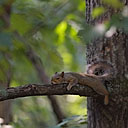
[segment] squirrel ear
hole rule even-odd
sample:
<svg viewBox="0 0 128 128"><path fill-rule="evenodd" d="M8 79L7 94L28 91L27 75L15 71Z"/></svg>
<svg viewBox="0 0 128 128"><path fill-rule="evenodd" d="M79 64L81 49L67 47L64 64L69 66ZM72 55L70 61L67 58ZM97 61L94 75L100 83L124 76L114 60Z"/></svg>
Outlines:
<svg viewBox="0 0 128 128"><path fill-rule="evenodd" d="M54 73L57 74L57 72Z"/></svg>
<svg viewBox="0 0 128 128"><path fill-rule="evenodd" d="M64 77L64 72L65 71L61 72L61 76Z"/></svg>

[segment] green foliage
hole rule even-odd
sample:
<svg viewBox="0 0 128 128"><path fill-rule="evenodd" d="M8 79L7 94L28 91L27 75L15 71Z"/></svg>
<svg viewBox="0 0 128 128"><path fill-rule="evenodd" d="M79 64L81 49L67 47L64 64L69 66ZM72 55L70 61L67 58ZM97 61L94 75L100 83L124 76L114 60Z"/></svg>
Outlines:
<svg viewBox="0 0 128 128"><path fill-rule="evenodd" d="M13 107L14 113L13 111L14 115L14 120L13 125L17 128L23 128L25 126L33 128L37 127L39 128L43 127L47 127L51 125L55 124L55 120L54 116L50 110L49 112L50 106L48 102L46 97L33 97L31 98L17 99L14 103ZM20 105L20 110L19 108Z"/></svg>
<svg viewBox="0 0 128 128"><path fill-rule="evenodd" d="M110 0L112 1L108 0L102 0L104 4L105 3L107 5L109 5L113 7L114 8L118 9L119 8L123 8L124 5L122 1L121 3L120 0Z"/></svg>
<svg viewBox="0 0 128 128"><path fill-rule="evenodd" d="M11 33L5 32L0 32L0 50L8 48L12 48L13 44L12 45L12 40Z"/></svg>
<svg viewBox="0 0 128 128"><path fill-rule="evenodd" d="M64 127L64 128L87 128L87 121L86 121L86 117L85 116L72 116L72 117L69 117L63 120L63 122L60 123L61 123L55 126L55 127L52 127L52 128L63 128ZM51 128L51 127L50 128Z"/></svg>
<svg viewBox="0 0 128 128"><path fill-rule="evenodd" d="M51 76L54 72L59 71L65 70L74 71L82 71L85 64L84 57L84 53L81 57L81 55L84 51L83 45L77 35L78 30L79 26L76 22L84 18L84 1L72 0L61 1L57 0L42 1L40 0L37 1L33 0L21 0L23 1L16 0L13 4L13 6L10 17L10 26L7 28L1 19L0 47L1 45L0 50L5 52L9 54L10 58L9 63L10 64L5 71L11 68L13 74L11 82L11 86L15 86L24 84L29 83L40 83L39 77L38 79L37 74L35 69L30 61L25 54L29 45L35 52L40 58L46 71L47 75ZM47 102L46 98L42 98L36 97L38 98L30 98L22 100L16 100L13 105L14 115L14 120L12 124L17 128L28 127L32 127L32 128L45 126L44 127L54 126L56 124L56 120L53 113L51 108ZM79 108L80 103L69 103L65 97L63 100L71 106L77 108ZM6 80L6 74L1 70L0 75L3 82ZM1 54L1 63L0 67L4 66L5 68L8 62L3 63L2 60L6 58ZM81 114L84 108L75 113L75 110L71 111L69 115L70 117L72 114ZM17 38L14 32L18 32L21 36L21 38ZM68 114L69 110L65 108L65 113ZM60 101L62 106L64 104ZM0 8L3 10L3 7ZM81 17L83 14L83 18ZM81 102L85 100L83 99Z"/></svg>
<svg viewBox="0 0 128 128"><path fill-rule="evenodd" d="M122 29L124 32L128 32L128 17L125 17L119 14L114 14L116 15L113 15L110 21L110 26L114 26L118 29Z"/></svg>
<svg viewBox="0 0 128 128"><path fill-rule="evenodd" d="M84 28L80 30L78 34L79 37L80 35L80 37L83 41L83 42L87 44L90 43L98 38L103 36L105 33L106 28L105 24L98 24L95 26L89 25L85 23L86 24L82 25L83 27L81 28Z"/></svg>
<svg viewBox="0 0 128 128"><path fill-rule="evenodd" d="M103 7L96 7L95 9L94 7L92 14L93 18L95 18L101 15L105 12L105 8Z"/></svg>
<svg viewBox="0 0 128 128"><path fill-rule="evenodd" d="M116 5L111 7L115 9L116 10L118 10L120 5L121 9L119 13L115 14L112 15L111 19L104 19L106 20L102 22L104 23L99 23L94 25L90 25L86 23L82 24L84 23L81 24L81 28L78 33L78 35L82 40L83 42L87 44L92 42L100 37L106 36L108 31L110 31L112 33L114 33L110 35L112 36L115 33L111 31L110 30L113 26L116 29L121 30L127 33L128 31L128 7L124 7L119 1L115 0L116 1L109 1L111 4L112 5ZM93 9L92 16L94 20L104 14L107 10L107 8L101 7L97 7ZM107 5L109 5L108 2ZM107 1L103 1L106 2L107 2Z"/></svg>
<svg viewBox="0 0 128 128"><path fill-rule="evenodd" d="M124 5L120 1L116 0L103 0L103 3L107 6L102 8L102 6L94 8L92 14L92 18L95 19L104 14L107 10L108 6L113 9L121 11L117 14L113 15L110 19L101 24L91 25L86 24L85 19L85 1L81 0L35 0L15 0L12 6L10 17L10 26L7 27L6 23L2 18L6 10L5 10L3 5L9 4L10 0L0 0L0 17L1 15L0 24L0 87L0 93L5 94L3 88L4 83L6 83L8 79L8 71L12 70L11 71L13 75L11 75L11 86L15 86L29 83L40 83L37 73L34 67L29 59L27 58L26 53L29 45L41 60L43 63L44 68L48 76L51 76L54 72L59 71L68 71L81 72L85 71L85 45L105 35L112 27L128 32L128 18L127 13L123 14L124 9ZM79 128L85 128L86 124L86 118L83 116L71 116L74 115L82 115L87 113L85 98L67 96L63 97L57 97L63 110L70 118L66 118L63 122L55 126L56 121L54 114L45 97L27 98L29 99L18 100L14 101L13 109L14 113L14 120L12 124L17 128L28 127L34 128L37 127L53 127L58 128L62 127ZM18 32L21 38L17 38L14 32Z"/></svg>
<svg viewBox="0 0 128 128"><path fill-rule="evenodd" d="M29 30L31 29L31 24L28 22L27 21L25 16L21 14L12 14L11 17L11 28L12 30L16 30L20 33L24 34Z"/></svg>

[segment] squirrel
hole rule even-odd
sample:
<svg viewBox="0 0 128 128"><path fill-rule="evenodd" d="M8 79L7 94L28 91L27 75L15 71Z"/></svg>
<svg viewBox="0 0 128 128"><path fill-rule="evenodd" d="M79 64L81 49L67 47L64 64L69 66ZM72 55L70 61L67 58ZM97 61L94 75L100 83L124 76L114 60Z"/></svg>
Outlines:
<svg viewBox="0 0 128 128"><path fill-rule="evenodd" d="M101 62L96 62L88 66L87 70L87 74L93 74L100 78L108 79L113 78L115 73L114 70L113 66L105 61L99 61Z"/></svg>
<svg viewBox="0 0 128 128"><path fill-rule="evenodd" d="M107 76L110 77L110 72L109 74L110 69L108 68L111 68L110 65L108 65L104 63L96 63L92 65L88 68L87 73L88 73L90 74L81 73L69 72L63 73L65 72L57 73L57 72L52 76L51 83L54 84L68 83L67 90L69 90L74 86L77 84L85 85L90 87L99 94L105 96L104 100L104 104L107 105L109 102L109 92L108 92L100 78L107 77ZM105 69L103 70L107 69L108 70L103 72L105 73L103 76L103 74L99 76L91 73L94 73L96 69Z"/></svg>

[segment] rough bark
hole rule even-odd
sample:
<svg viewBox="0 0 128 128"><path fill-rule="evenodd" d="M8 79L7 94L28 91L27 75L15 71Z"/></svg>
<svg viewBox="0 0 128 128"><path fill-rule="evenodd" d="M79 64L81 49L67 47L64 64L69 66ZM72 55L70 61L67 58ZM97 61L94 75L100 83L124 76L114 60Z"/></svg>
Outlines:
<svg viewBox="0 0 128 128"><path fill-rule="evenodd" d="M49 95L47 96L54 95L68 95L66 94L74 95L87 96L100 97L98 98L102 99L102 104L104 104L104 96L100 96L94 91L90 87L81 85L77 85L73 87L69 92L67 89L67 84L61 84L55 85L47 84L43 85L35 84L31 84L27 85L23 85L18 87L10 87L4 90L1 90L0 93L0 101L2 101L12 99L23 97L32 96L44 96Z"/></svg>
<svg viewBox="0 0 128 128"><path fill-rule="evenodd" d="M128 82L127 78L128 72L128 35L125 33L118 30L112 37L108 38L103 37L94 41L90 44L88 45L87 50L87 64L90 64L94 62L104 60L112 64L115 70L115 81L110 84L112 87L110 91L109 89L110 94L112 95L112 93L116 93L117 94L112 96L111 97L110 102L108 106L104 106L99 102L98 98L88 98L88 106L87 104L88 112L88 128L127 128L128 126L128 99L125 92L128 90L127 84ZM97 7L103 4L98 0L86 0L86 17L87 21L89 24L93 24L102 23L106 18L108 19L117 11L115 11L110 8L108 10L104 15L96 19L92 19L91 15L93 8ZM128 1L125 1L125 4L128 3Z"/></svg>
<svg viewBox="0 0 128 128"><path fill-rule="evenodd" d="M53 95L77 95L91 97L97 98L97 97L99 98L95 100L98 100L104 107L104 96L98 94L91 88L90 87L78 84L72 87L72 89L68 91L67 88L68 84L58 84L54 85L48 84L40 85L42 84L27 84L29 85L24 85L16 87L10 87L0 91L0 101L2 101L12 99L23 97L32 96L36 96L40 95L38 96ZM119 93L113 90L111 90L110 93L110 97L113 97L119 94L125 96L125 100L123 97L122 101L123 100L127 101L128 99L127 100L128 94L128 90L124 92L124 91ZM114 100L113 103L115 102ZM108 88L110 88L109 86Z"/></svg>

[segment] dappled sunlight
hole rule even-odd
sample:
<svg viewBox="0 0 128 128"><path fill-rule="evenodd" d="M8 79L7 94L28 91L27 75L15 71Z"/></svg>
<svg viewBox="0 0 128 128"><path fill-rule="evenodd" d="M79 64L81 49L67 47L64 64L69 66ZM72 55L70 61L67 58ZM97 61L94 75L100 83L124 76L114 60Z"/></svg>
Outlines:
<svg viewBox="0 0 128 128"><path fill-rule="evenodd" d="M96 33L97 31L97 33L102 35L105 31L106 29L105 25L103 24L98 24L94 26L94 32Z"/></svg>
<svg viewBox="0 0 128 128"><path fill-rule="evenodd" d="M119 0L102 0L101 2L94 5L93 1L78 0L14 0L0 0L0 81L1 97L5 96L10 96L12 90L17 87L23 85L44 84L48 85L52 75L56 72L85 72L86 63L92 64L90 62L96 59L95 51L90 54L93 49L93 42L99 42L99 39L107 40L113 36L116 32L118 30L122 31L122 34L128 33L128 6L125 6L123 2ZM62 96L57 96L53 98L42 96L31 97L13 100L8 101L13 105L7 104L7 106L13 113L8 113L0 107L1 112L5 111L6 115L10 118L9 123L12 125L3 125L4 120L0 117L0 124L2 124L1 128L40 128L47 128L55 125L63 120L63 123L71 121L72 128L78 127L81 128L86 128L81 126L81 122L87 117L87 98L74 95L64 95ZM104 44L99 49L107 50L101 52L106 54L105 58L107 58L109 52L113 54L107 46L109 43ZM27 91L23 88L21 96L29 96L29 88ZM92 45L92 49L86 50L87 44ZM11 99L20 93L17 92L12 94L15 96L9 97ZM86 59L86 51L88 56L93 58L89 60ZM46 88L54 89L50 83ZM121 56L127 54L127 48L124 54L117 53ZM39 95L34 92L37 88L34 88L35 90L31 90L34 94L32 95ZM57 115L61 115L61 119L58 119ZM128 74L125 74L125 78L128 79ZM101 41L95 45L96 46L100 45ZM60 125L54 128L59 128L62 126ZM66 94L71 94L66 90ZM51 96L51 92L46 94ZM109 14L109 8L112 14ZM104 54L100 55L104 58ZM80 116L73 116L78 115Z"/></svg>
<svg viewBox="0 0 128 128"><path fill-rule="evenodd" d="M65 36L65 32L67 27L67 23L65 21L61 22L56 28L55 31L58 35L58 41L57 41L59 44L64 42Z"/></svg>
<svg viewBox="0 0 128 128"><path fill-rule="evenodd" d="M15 128L11 125L4 125L0 128Z"/></svg>
<svg viewBox="0 0 128 128"><path fill-rule="evenodd" d="M125 6L123 9L122 14L124 17L128 17L128 6Z"/></svg>
<svg viewBox="0 0 128 128"><path fill-rule="evenodd" d="M69 108L68 112L74 115L83 115L83 112L86 116L87 112L87 110L86 106L87 108L86 104L87 106L86 102L86 98L84 97L76 96L68 95L67 98L68 103L69 101L69 106L68 104Z"/></svg>
<svg viewBox="0 0 128 128"><path fill-rule="evenodd" d="M59 47L58 45L58 50L61 55L65 66L67 66L71 64L72 60L72 56L69 52L68 53L66 48L65 45L60 45Z"/></svg>
<svg viewBox="0 0 128 128"><path fill-rule="evenodd" d="M116 27L112 26L105 34L106 38L107 36L108 38L113 36L114 33L115 35L116 31Z"/></svg>
<svg viewBox="0 0 128 128"><path fill-rule="evenodd" d="M2 123L4 123L4 119L2 118L0 118L0 128L15 128L11 125L6 125Z"/></svg>
<svg viewBox="0 0 128 128"><path fill-rule="evenodd" d="M92 17L95 18L101 15L105 12L105 8L103 7L97 7L95 8L94 8L92 13Z"/></svg>

